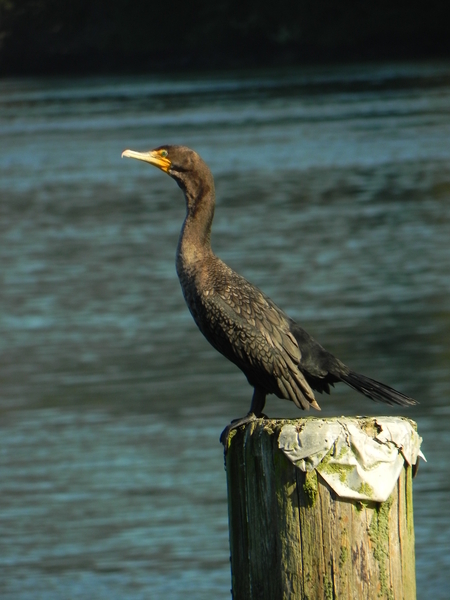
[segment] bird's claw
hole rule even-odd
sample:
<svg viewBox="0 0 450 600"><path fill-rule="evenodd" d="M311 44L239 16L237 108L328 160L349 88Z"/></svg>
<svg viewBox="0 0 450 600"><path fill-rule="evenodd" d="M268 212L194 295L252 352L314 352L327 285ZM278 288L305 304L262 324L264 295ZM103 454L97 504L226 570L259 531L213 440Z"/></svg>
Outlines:
<svg viewBox="0 0 450 600"><path fill-rule="evenodd" d="M220 442L223 444L225 453L227 452L230 433L242 425L245 425L256 420L261 417L266 418L265 415L261 415L258 417L252 412L250 412L244 417L232 420L230 424L223 430L220 436Z"/></svg>

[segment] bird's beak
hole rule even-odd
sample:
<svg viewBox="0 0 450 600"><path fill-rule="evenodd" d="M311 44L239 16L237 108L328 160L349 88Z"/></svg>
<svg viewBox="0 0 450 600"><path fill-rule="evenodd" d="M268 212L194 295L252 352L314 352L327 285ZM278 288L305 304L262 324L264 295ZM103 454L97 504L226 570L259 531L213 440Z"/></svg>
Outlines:
<svg viewBox="0 0 450 600"><path fill-rule="evenodd" d="M171 165L171 161L167 157L163 157L158 151L138 152L128 149L123 151L121 157L128 157L147 162L157 167L168 174L169 169Z"/></svg>

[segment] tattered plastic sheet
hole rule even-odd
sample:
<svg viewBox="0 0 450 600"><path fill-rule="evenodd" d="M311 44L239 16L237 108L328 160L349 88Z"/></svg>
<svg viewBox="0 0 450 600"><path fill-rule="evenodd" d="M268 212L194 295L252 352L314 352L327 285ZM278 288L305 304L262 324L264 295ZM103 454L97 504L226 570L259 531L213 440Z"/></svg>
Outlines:
<svg viewBox="0 0 450 600"><path fill-rule="evenodd" d="M308 472L315 469L339 496L345 498L382 502L388 499L394 488L402 470L405 461L410 465L415 465L419 457L425 458L420 450L421 440L410 420L395 417L359 418L345 418L339 419L308 419L299 425L285 424L281 429L278 442L280 448L290 461L303 471Z"/></svg>

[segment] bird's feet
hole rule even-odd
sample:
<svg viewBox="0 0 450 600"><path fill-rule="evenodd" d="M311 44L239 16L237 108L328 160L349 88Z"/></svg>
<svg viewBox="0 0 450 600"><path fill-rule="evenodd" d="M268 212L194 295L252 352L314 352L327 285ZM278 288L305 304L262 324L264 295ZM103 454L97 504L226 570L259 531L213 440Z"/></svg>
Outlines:
<svg viewBox="0 0 450 600"><path fill-rule="evenodd" d="M220 436L220 442L223 444L225 452L227 451L229 438L231 432L236 429L242 425L245 425L258 419L259 418L268 418L263 414L256 416L254 412L249 412L247 415L241 418L233 420L222 432Z"/></svg>

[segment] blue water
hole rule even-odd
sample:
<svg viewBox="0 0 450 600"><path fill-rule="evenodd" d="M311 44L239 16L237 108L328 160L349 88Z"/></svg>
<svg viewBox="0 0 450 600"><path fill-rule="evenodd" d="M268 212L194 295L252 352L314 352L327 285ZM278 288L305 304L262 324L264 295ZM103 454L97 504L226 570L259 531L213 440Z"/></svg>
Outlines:
<svg viewBox="0 0 450 600"><path fill-rule="evenodd" d="M184 143L199 151L215 173L218 197L213 246L222 258L269 294L324 345L352 367L404 391L422 403L404 412L374 404L340 385L331 397L318 398L324 414L404 414L417 421L428 463L422 463L414 487L418 598L447 599L450 580L449 436L450 416L450 63L426 63L304 69L300 71L231 73L218 76L6 80L0 82L0 258L2 266L0 325L0 598L27 600L60 598L123 599L229 598L230 582L225 474L218 435L228 421L247 412L252 392L241 373L213 350L199 334L185 306L174 269L174 254L185 206L180 192L171 179L142 163L119 159L123 148L148 149L164 143ZM271 396L266 407L270 416L298 416L295 407Z"/></svg>

